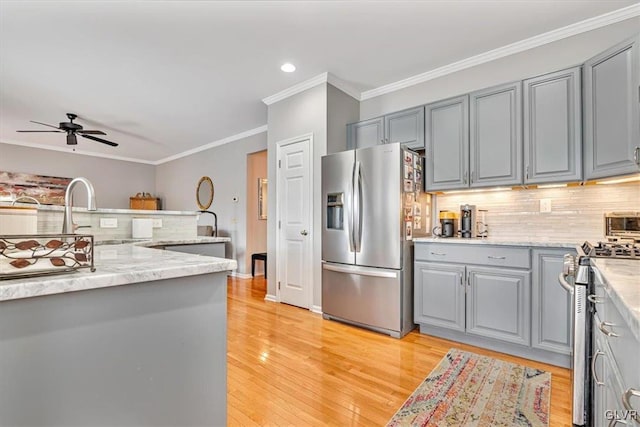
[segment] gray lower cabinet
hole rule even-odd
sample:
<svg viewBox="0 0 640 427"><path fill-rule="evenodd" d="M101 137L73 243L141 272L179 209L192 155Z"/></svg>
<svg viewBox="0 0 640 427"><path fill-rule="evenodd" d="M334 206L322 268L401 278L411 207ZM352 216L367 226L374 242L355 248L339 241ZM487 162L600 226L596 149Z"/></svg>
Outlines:
<svg viewBox="0 0 640 427"><path fill-rule="evenodd" d="M563 254L572 250L552 248L538 248L464 243L418 242L414 245L414 322L419 325L422 333L565 367L570 367L572 327L571 298L558 283L558 276L562 269Z"/></svg>
<svg viewBox="0 0 640 427"><path fill-rule="evenodd" d="M530 339L530 272L512 269L469 266L467 270L467 290L466 325L467 333L528 346Z"/></svg>
<svg viewBox="0 0 640 427"><path fill-rule="evenodd" d="M469 120L470 138L470 187L506 186L522 184L522 163L523 159L522 148L522 83L518 81L470 93L470 116Z"/></svg>
<svg viewBox="0 0 640 427"><path fill-rule="evenodd" d="M387 143L401 143L404 147L416 150L424 150L424 106L419 107L408 109L383 116L350 124L347 125L347 145L348 149L364 148Z"/></svg>
<svg viewBox="0 0 640 427"><path fill-rule="evenodd" d="M174 251L186 253L196 254L216 257L221 258L225 258L225 242L221 242L217 243L190 244L176 245L165 246L164 249Z"/></svg>
<svg viewBox="0 0 640 427"><path fill-rule="evenodd" d="M515 249L513 256L507 255L508 249L495 247L471 248L465 245L433 244L435 245L423 245L415 251L416 257L414 268L414 322L423 325L430 325L511 343L529 345L530 335L530 271L526 269L507 268L496 266L484 266L474 265L484 258L495 261L512 260L520 262L522 248ZM440 257L447 262L432 262L419 260L419 258ZM465 249L472 249L474 254L465 256Z"/></svg>
<svg viewBox="0 0 640 427"><path fill-rule="evenodd" d="M415 283L414 308L414 319L417 323L434 325L460 331L465 331L465 287L464 283L465 273L465 267L453 264L446 264L426 262L416 262L414 271Z"/></svg>
<svg viewBox="0 0 640 427"><path fill-rule="evenodd" d="M425 175L425 187L427 191L468 188L469 143L469 95L462 96L433 103L425 106L425 156L426 160Z"/></svg>
<svg viewBox="0 0 640 427"><path fill-rule="evenodd" d="M586 179L602 178L639 172L640 141L640 35L639 35L607 50L584 63L584 170Z"/></svg>
<svg viewBox="0 0 640 427"><path fill-rule="evenodd" d="M525 184L577 181L582 180L581 81L581 67L568 69L529 79L524 81L523 120L524 135L523 139L524 145Z"/></svg>
<svg viewBox="0 0 640 427"><path fill-rule="evenodd" d="M570 253L575 256L575 251L564 249L533 249L532 255L532 347L563 354L570 355L572 347L572 295L558 284L558 275L563 271L563 254Z"/></svg>
<svg viewBox="0 0 640 427"><path fill-rule="evenodd" d="M384 117L380 117L346 125L347 127L347 149L365 148L385 143L384 142Z"/></svg>

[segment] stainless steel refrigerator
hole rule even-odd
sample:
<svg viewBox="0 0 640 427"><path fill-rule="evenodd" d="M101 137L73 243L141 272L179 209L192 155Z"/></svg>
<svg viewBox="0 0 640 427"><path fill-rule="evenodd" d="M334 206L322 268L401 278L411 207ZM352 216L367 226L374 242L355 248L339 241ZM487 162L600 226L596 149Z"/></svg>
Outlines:
<svg viewBox="0 0 640 427"><path fill-rule="evenodd" d="M400 338L414 328L413 318L412 239L415 233L421 234L430 228L427 218L427 207L421 193L423 172L422 159L417 153L404 149L398 143L377 146L327 155L322 158L322 198L323 202L322 223L322 308L324 318L342 321L388 334Z"/></svg>

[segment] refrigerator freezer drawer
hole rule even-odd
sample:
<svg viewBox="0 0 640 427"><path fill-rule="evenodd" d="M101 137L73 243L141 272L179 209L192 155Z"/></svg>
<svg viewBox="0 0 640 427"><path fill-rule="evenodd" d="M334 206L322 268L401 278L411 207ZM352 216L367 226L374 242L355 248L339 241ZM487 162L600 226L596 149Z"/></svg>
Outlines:
<svg viewBox="0 0 640 427"><path fill-rule="evenodd" d="M402 322L401 310L402 292L402 271L328 263L324 263L322 274L322 301L323 313L327 316L384 332L396 337L401 336Z"/></svg>

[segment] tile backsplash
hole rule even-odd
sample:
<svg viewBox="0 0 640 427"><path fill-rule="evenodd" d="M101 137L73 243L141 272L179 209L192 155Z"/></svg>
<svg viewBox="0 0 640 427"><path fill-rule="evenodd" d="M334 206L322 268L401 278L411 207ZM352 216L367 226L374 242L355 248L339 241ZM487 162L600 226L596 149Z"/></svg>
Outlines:
<svg viewBox="0 0 640 427"><path fill-rule="evenodd" d="M172 214L167 211L147 211L105 210L94 212L83 210L78 211L74 208L73 220L80 228L76 232L80 234L93 234L96 241L132 239L132 219L141 217L158 219L162 220L162 228L153 228L153 239L160 240L176 238L183 239L197 238L197 224L198 216L195 212L191 214L179 213ZM63 210L49 207L38 209L37 231L43 234L60 233L63 220ZM117 219L117 228L100 228L100 218Z"/></svg>
<svg viewBox="0 0 640 427"><path fill-rule="evenodd" d="M476 205L477 209L489 210L486 214L490 237L526 240L580 242L586 240L601 241L604 236L604 213L612 211L640 211L640 181L625 184L591 185L572 187L472 192L445 194L435 197L434 210L436 223L440 209L459 212L460 205L467 204ZM551 212L540 213L540 199L551 199Z"/></svg>

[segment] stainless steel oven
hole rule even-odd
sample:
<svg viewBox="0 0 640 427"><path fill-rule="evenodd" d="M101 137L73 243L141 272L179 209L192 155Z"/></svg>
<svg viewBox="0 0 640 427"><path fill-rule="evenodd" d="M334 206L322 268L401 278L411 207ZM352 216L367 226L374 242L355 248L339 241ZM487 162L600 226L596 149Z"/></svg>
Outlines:
<svg viewBox="0 0 640 427"><path fill-rule="evenodd" d="M614 242L600 242L593 244L587 242L577 247L577 256L565 254L563 272L559 276L559 283L572 294L573 304L573 338L572 361L572 425L589 427L593 425L593 379L590 367L593 358L592 337L593 317L596 311L595 304L595 275L591 266L592 258L599 257L629 259L640 259L640 243Z"/></svg>

